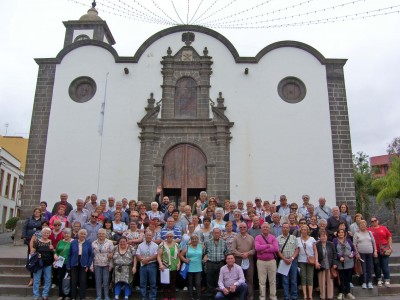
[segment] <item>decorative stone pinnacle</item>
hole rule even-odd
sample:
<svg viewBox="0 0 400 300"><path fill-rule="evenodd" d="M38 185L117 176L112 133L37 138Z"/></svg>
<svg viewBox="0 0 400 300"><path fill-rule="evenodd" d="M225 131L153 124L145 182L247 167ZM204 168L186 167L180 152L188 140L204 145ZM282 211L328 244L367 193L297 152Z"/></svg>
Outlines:
<svg viewBox="0 0 400 300"><path fill-rule="evenodd" d="M217 104L218 102L217 107L220 108L224 108L224 98L222 96L222 92L219 92L219 97L217 99Z"/></svg>
<svg viewBox="0 0 400 300"><path fill-rule="evenodd" d="M94 0L92 3L92 8L95 8L96 6L96 1Z"/></svg>
<svg viewBox="0 0 400 300"><path fill-rule="evenodd" d="M204 56L208 56L208 50L206 46L203 51Z"/></svg>
<svg viewBox="0 0 400 300"><path fill-rule="evenodd" d="M172 52L171 48L169 46L167 50L167 55L170 56L171 56Z"/></svg>
<svg viewBox="0 0 400 300"><path fill-rule="evenodd" d="M148 104L146 110L149 110L154 108L155 100L153 96L155 95L151 92L150 94L150 98L148 100Z"/></svg>
<svg viewBox="0 0 400 300"><path fill-rule="evenodd" d="M182 34L182 41L185 42L186 46L190 46L191 44L195 39L195 34L192 32L187 32Z"/></svg>

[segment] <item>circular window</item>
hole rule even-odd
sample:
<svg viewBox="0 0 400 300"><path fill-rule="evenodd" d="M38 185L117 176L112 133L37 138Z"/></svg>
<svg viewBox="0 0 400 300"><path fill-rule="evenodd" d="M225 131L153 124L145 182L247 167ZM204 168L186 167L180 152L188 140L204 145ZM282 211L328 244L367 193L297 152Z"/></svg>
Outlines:
<svg viewBox="0 0 400 300"><path fill-rule="evenodd" d="M70 85L69 88L69 95L73 101L80 103L83 103L89 101L95 95L97 87L95 82L92 78L84 76L85 77L79 77L73 80Z"/></svg>
<svg viewBox="0 0 400 300"><path fill-rule="evenodd" d="M306 88L304 83L299 79L295 77L286 77L279 82L278 87L278 93L281 98L285 101L289 103L297 103L301 101L305 98L306 94Z"/></svg>

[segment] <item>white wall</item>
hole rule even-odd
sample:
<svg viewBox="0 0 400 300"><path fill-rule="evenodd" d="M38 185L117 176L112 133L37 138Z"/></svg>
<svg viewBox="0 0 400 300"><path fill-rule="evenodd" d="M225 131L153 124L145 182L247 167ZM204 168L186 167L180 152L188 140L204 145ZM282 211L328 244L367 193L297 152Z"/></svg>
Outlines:
<svg viewBox="0 0 400 300"><path fill-rule="evenodd" d="M210 97L215 101L221 90L227 107L226 114L233 123L231 147L231 196L233 200L252 199L256 196L272 200L285 193L290 201L299 201L304 193L310 194L312 201L316 203L319 196L325 196L329 204L333 205L335 196L331 135L325 67L309 53L297 48L279 48L265 55L258 64L236 64L230 52L222 43L205 34L195 33L195 41L192 45L201 56L204 46L208 48L209 54L213 59ZM144 108L152 91L156 100L160 100L162 79L160 62L168 47L175 53L185 44L181 42L181 33L174 33L154 42L143 54L138 64L115 64L114 59L107 50L91 46L81 47L67 54L57 69L50 119L42 193L42 199L54 204L61 192L68 192L73 203L77 196L84 196L97 191L100 151L101 158L98 198L114 195L118 198L124 197L137 198L138 172L140 150L139 131L137 124L145 114ZM307 97L299 104L289 104L280 99L277 90L278 82L286 76L296 76L304 82L307 88ZM85 103L75 103L68 96L69 83L78 76L90 76L97 82L97 92L93 99ZM108 79L103 139L97 132L101 104L103 100L107 73ZM129 75L124 74L123 67L129 67ZM249 75L244 74L245 67L249 68Z"/></svg>

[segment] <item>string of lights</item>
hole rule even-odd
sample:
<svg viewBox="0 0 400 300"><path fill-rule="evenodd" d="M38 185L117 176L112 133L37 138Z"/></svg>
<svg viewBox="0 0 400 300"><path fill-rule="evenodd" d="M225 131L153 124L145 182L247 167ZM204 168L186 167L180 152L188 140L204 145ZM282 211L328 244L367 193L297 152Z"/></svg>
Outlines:
<svg viewBox="0 0 400 300"><path fill-rule="evenodd" d="M281 20L292 19L297 17L308 16L313 14L317 14L321 12L325 12L350 5L353 5L358 2L364 2L367 0L354 0L349 2L331 6L311 11L307 11L303 13L301 13L280 17L259 21L257 22L263 23L267 23ZM201 24L203 26L210 27L223 25L236 22L240 22L249 20L253 20L257 18L290 9L295 7L295 5L289 7L278 9L274 11L269 12L265 14L258 15L240 19L222 22L215 21ZM311 1L307 1L302 3L298 4L299 5L310 2ZM236 25L239 23L235 24Z"/></svg>
<svg viewBox="0 0 400 300"><path fill-rule="evenodd" d="M186 24L197 25L211 28L230 29L255 29L306 26L355 20L390 15L400 12L400 4L383 7L379 7L385 2L391 2L388 0L377 2L373 0L353 0L339 3L335 0L333 5L321 7L322 2L311 0L297 2L293 0L291 4L283 7L267 10L266 6L275 0L263 1L253 6L243 9L243 2L238 0L230 0L221 6L217 6L217 0L210 0L211 3L206 0L199 0L193 14L190 5L192 0L174 0L159 2L155 0L148 1L130 0L131 5L121 0L98 0L96 9L105 13L141 22L170 26ZM362 4L368 1L374 2L370 10L359 12L366 6ZM67 0L74 3L88 7L88 3L83 3L84 0ZM145 3L152 3L156 9L149 7ZM176 14L179 21L174 18L171 14ZM182 17L186 12L185 22ZM238 4L240 9L235 11ZM352 5L351 9L345 8ZM394 2L399 0L391 0Z"/></svg>
<svg viewBox="0 0 400 300"><path fill-rule="evenodd" d="M289 27L300 26L313 25L330 23L339 22L350 20L362 19L392 14L396 13L400 13L400 5L396 5L398 6L393 6L385 8L367 11L360 13L351 14L333 17L306 21L289 23L278 24L268 25L262 25L258 26L245 23L246 24L236 24L230 27L225 26L217 27L215 28L236 29L251 29L272 28ZM387 12L385 10L393 10ZM399 8L396 10L392 9Z"/></svg>

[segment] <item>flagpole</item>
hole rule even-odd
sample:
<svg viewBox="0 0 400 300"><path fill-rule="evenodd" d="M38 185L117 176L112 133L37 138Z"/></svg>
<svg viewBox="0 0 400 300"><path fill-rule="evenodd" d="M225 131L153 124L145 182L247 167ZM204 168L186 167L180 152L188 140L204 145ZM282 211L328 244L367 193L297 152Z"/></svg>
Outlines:
<svg viewBox="0 0 400 300"><path fill-rule="evenodd" d="M107 72L106 75L105 85L103 102L101 104L100 117L98 129L98 133L100 134L100 146L99 153L98 172L97 191L96 193L98 196L99 192L100 177L101 165L102 156L103 136L103 131L104 123L105 111L107 94L108 78L109 72Z"/></svg>

